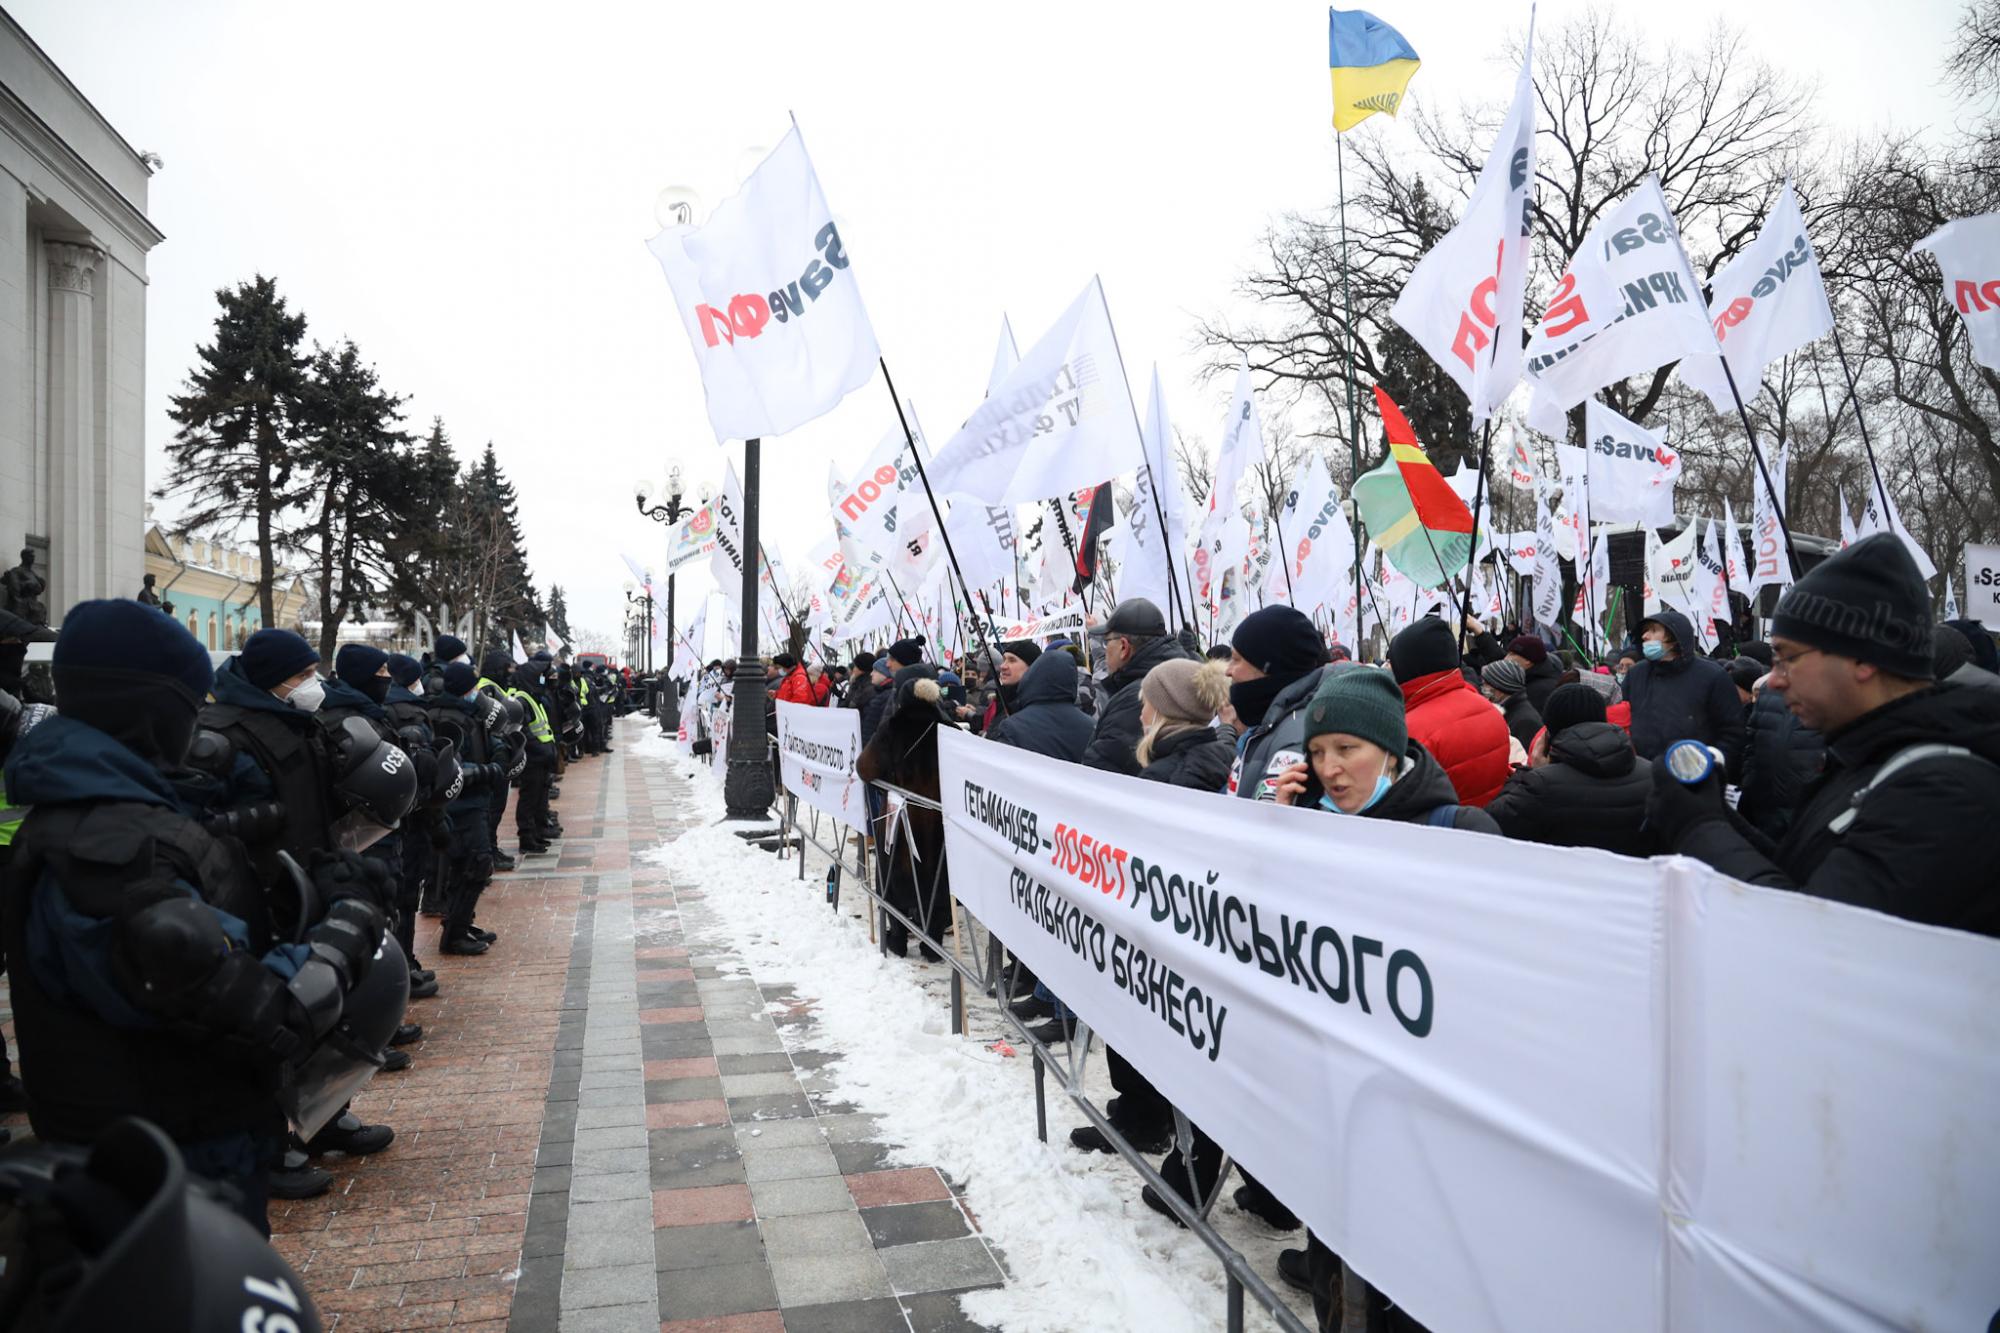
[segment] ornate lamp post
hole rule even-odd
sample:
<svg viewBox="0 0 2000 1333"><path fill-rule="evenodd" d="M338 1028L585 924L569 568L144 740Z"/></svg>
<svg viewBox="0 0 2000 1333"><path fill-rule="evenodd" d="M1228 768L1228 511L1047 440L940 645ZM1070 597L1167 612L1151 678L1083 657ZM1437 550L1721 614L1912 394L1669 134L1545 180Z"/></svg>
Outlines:
<svg viewBox="0 0 2000 1333"><path fill-rule="evenodd" d="M671 467L666 487L668 494L664 501L648 505L648 498L658 493L646 479L640 479L635 486L635 501L640 514L663 524L676 525L692 515L698 506L683 503L683 474L677 463ZM667 582L667 624L669 644L668 674L672 674L673 646L676 642L675 573L670 569Z"/></svg>

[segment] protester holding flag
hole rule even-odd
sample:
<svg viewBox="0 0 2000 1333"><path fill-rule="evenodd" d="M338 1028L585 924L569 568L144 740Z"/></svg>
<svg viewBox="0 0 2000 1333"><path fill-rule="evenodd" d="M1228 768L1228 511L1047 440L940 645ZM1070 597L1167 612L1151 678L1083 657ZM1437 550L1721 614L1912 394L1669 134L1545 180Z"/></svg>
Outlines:
<svg viewBox="0 0 2000 1333"><path fill-rule="evenodd" d="M1483 807L1498 795L1509 774L1509 724L1500 710L1476 691L1461 672L1458 644L1448 624L1434 616L1426 616L1397 634L1388 646L1389 665L1405 699L1408 732L1438 760L1462 803Z"/></svg>
<svg viewBox="0 0 2000 1333"><path fill-rule="evenodd" d="M1685 614L1665 606L1639 623L1640 644L1644 659L1628 672L1622 687L1631 711L1631 735L1636 752L1644 758L1657 759L1674 740L1695 738L1721 750L1726 764L1735 764L1743 741L1743 711L1727 672L1720 663L1694 656L1695 633Z"/></svg>
<svg viewBox="0 0 2000 1333"><path fill-rule="evenodd" d="M1562 685L1550 694L1546 732L1532 745L1530 767L1517 770L1487 810L1507 837L1553 845L1593 847L1643 858L1654 851L1652 835L1644 828L1646 806L1651 790L1651 764L1634 753L1627 733L1607 720L1604 699L1589 686L1580 682Z"/></svg>
<svg viewBox="0 0 2000 1333"><path fill-rule="evenodd" d="M1727 811L1717 773L1687 786L1658 764L1647 817L1664 850L1690 855L1744 882L1787 888L1933 925L2000 937L2000 820L2000 694L1934 682L1930 596L1901 539L1885 532L1865 539L1824 561L1785 592L1772 621L1773 687L1795 716L1826 736L1825 770L1808 788L1789 831L1770 851L1746 835Z"/></svg>

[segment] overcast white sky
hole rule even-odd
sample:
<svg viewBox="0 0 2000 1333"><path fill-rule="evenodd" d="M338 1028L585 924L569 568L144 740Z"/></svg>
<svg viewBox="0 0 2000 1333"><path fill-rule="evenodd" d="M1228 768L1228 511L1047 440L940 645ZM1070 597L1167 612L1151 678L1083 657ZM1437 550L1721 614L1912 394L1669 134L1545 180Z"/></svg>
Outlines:
<svg viewBox="0 0 2000 1333"><path fill-rule="evenodd" d="M464 460L490 440L517 487L536 581L566 589L573 624L615 633L623 616L621 551L657 564L665 532L633 511L633 480L679 461L693 484L720 482L723 456L708 427L692 354L646 240L661 187L688 183L716 203L797 114L896 379L940 443L981 397L1003 310L1025 347L1100 272L1137 392L1157 360L1176 420L1210 438L1228 385L1200 385L1189 335L1196 315L1219 309L1272 214L1325 205L1335 194L1323 3L1164 3L569 5L356 2L310 5L140 0L5 0L12 13L135 147L162 155L150 211L168 238L150 257L147 414L149 487L162 479L168 403L214 321L213 291L260 271L273 275L321 342L350 336L407 404L412 430L441 414ZM1821 82L1820 115L1840 130L1941 125L1937 67L1960 5L1948 1L1680 0L1613 6L1651 37L1696 39L1717 18L1746 26L1751 50ZM856 465L894 419L879 383L804 430L765 445L766 545L791 562L826 534L825 462ZM1514 74L1494 54L1527 21L1527 5L1475 0L1376 0L1424 59L1410 96L1436 102L1499 100ZM1586 7L1578 0L1542 0L1543 29ZM681 578L684 609L709 580Z"/></svg>

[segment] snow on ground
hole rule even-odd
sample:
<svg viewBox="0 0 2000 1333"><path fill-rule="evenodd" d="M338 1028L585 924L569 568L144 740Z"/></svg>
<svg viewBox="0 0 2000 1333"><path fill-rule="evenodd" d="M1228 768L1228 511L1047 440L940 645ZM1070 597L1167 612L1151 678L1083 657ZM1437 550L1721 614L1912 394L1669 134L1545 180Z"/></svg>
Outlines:
<svg viewBox="0 0 2000 1333"><path fill-rule="evenodd" d="M1085 1122L1052 1077L1048 1085L1049 1144L1035 1137L1032 1061L991 1050L985 1040L951 1036L947 967L883 957L869 939L861 893L845 894L838 914L824 904L825 858L811 852L803 882L796 862L750 847L724 824L721 793L711 768L653 731L632 748L689 781L704 825L636 858L670 868L680 882L698 885L759 985L788 983L813 1004L812 1046L842 1054L829 1068L841 1100L879 1118L881 1138L901 1145L899 1164L936 1166L961 1183L990 1243L1003 1254L1011 1279L1003 1290L969 1293L962 1302L969 1317L1012 1333L1115 1327L1162 1333L1219 1328L1225 1315L1225 1282L1220 1264L1200 1242L1143 1206L1137 1177L1117 1157L1076 1151L1066 1142L1069 1128ZM1303 1231L1279 1237L1223 1200L1214 1211L1217 1227L1277 1287L1273 1261L1280 1244L1303 1245ZM989 1041L1006 1031L992 1005L968 990L969 1024ZM1092 1052L1090 1095L1100 1107L1109 1093L1100 1055ZM1251 1301L1249 1327L1276 1325ZM1286 1291L1309 1324L1310 1302Z"/></svg>

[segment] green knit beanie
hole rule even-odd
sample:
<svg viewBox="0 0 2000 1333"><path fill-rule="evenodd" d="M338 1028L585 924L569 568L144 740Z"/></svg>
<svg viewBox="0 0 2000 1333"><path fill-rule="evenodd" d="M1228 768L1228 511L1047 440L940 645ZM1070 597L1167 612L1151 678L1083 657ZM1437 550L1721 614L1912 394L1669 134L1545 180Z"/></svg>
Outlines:
<svg viewBox="0 0 2000 1333"><path fill-rule="evenodd" d="M1316 735L1342 732L1369 741L1400 760L1407 748L1408 737L1403 694L1391 674L1383 669L1357 665L1343 672L1328 670L1306 711L1304 732L1307 743Z"/></svg>

